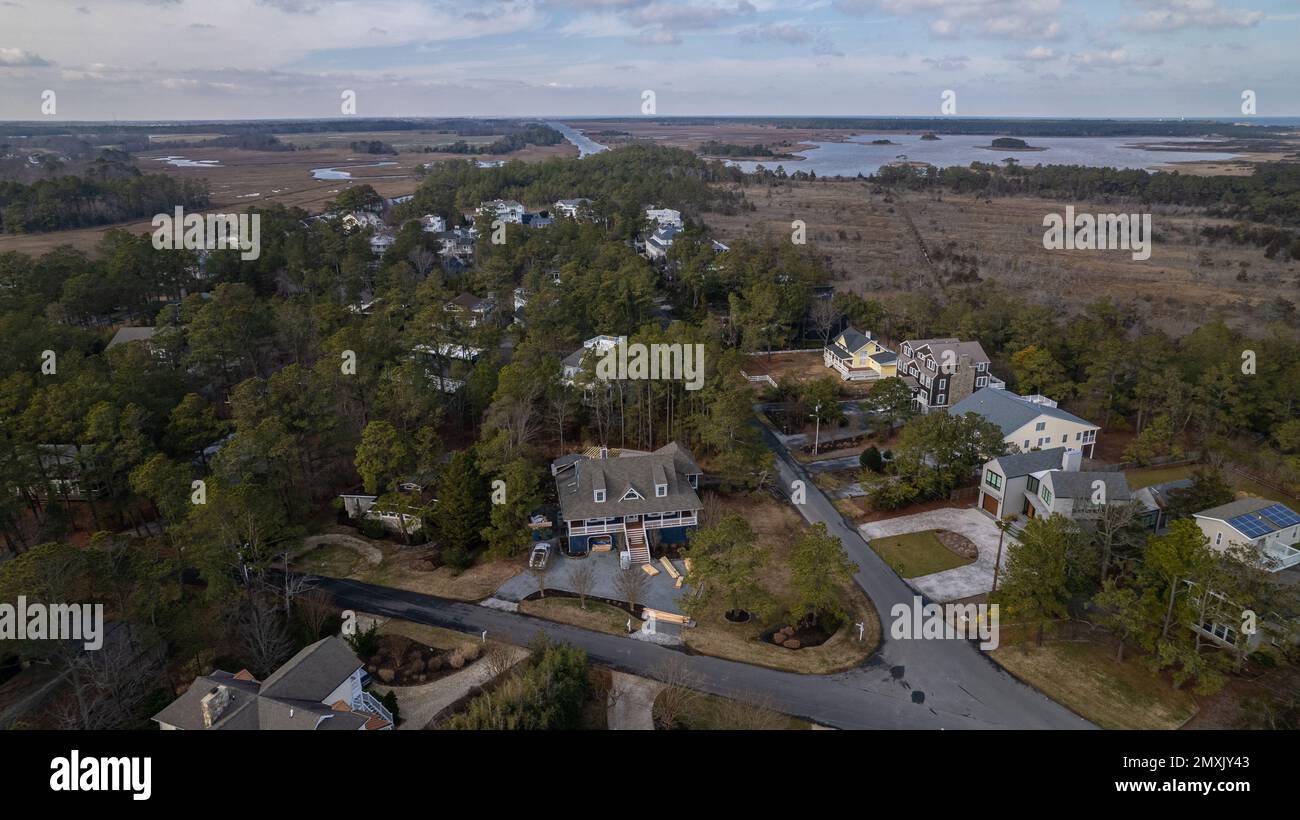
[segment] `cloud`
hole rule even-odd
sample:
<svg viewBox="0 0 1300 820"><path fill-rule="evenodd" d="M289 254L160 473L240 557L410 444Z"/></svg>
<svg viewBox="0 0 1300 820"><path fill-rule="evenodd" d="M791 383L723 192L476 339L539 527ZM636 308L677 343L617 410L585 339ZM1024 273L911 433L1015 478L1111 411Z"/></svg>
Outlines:
<svg viewBox="0 0 1300 820"><path fill-rule="evenodd" d="M936 37L953 38L974 36L1004 39L1060 40L1064 33L1058 18L1063 10L1063 0L837 0L833 6L846 14L881 12L901 17L918 17L928 19L928 30Z"/></svg>
<svg viewBox="0 0 1300 820"><path fill-rule="evenodd" d="M1241 9L1229 9L1221 7L1217 0L1137 0L1149 9L1142 13L1125 19L1124 26L1143 32L1168 32L1191 28L1247 28L1255 26L1265 18L1264 11Z"/></svg>
<svg viewBox="0 0 1300 820"><path fill-rule="evenodd" d="M1105 69L1143 67L1153 67L1163 64L1163 58L1156 56L1137 57L1124 48L1076 53L1070 55L1070 63L1081 70Z"/></svg>
<svg viewBox="0 0 1300 820"><path fill-rule="evenodd" d="M970 62L970 57L963 55L952 55L934 58L924 58L923 62L933 68L943 71L953 71L964 70Z"/></svg>
<svg viewBox="0 0 1300 820"><path fill-rule="evenodd" d="M1051 48L1044 46L1036 46L1025 51L1007 55L1007 59L1014 61L1033 62L1044 62L1054 60L1058 58L1058 54Z"/></svg>
<svg viewBox="0 0 1300 820"><path fill-rule="evenodd" d="M740 33L740 38L746 42L770 41L791 44L799 44L811 42L816 35L813 30L786 22L771 22L744 29Z"/></svg>
<svg viewBox="0 0 1300 820"><path fill-rule="evenodd" d="M35 53L18 48L10 48L0 47L0 67L30 67L47 66L52 64Z"/></svg>

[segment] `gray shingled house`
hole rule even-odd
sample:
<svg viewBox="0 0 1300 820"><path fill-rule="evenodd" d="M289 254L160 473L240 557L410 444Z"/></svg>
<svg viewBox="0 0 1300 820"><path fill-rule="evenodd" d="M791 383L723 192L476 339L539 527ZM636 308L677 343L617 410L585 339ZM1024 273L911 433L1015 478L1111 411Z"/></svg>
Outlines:
<svg viewBox="0 0 1300 820"><path fill-rule="evenodd" d="M630 563L648 563L655 543L682 543L689 529L697 525L701 504L697 491L702 473L689 452L673 442L653 452L595 448L583 454L570 454L552 462L560 508L560 516L569 554L584 554L590 550L619 549L627 552Z"/></svg>
<svg viewBox="0 0 1300 820"><path fill-rule="evenodd" d="M163 730L203 730L208 729L253 730L334 730L349 731L391 729L393 724L392 715L371 695L362 688L363 665L342 637L332 636L305 647L263 681L259 682L246 669L234 674L220 670L196 679L185 693L153 717Z"/></svg>

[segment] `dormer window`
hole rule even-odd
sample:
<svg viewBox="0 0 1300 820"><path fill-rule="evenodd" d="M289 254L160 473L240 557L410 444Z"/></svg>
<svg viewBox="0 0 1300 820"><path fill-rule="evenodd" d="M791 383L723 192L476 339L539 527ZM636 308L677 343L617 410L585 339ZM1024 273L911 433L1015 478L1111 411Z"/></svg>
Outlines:
<svg viewBox="0 0 1300 820"><path fill-rule="evenodd" d="M668 488L667 489L667 484L656 484L655 489L656 497L666 497Z"/></svg>
<svg viewBox="0 0 1300 820"><path fill-rule="evenodd" d="M595 489L594 492L594 501L598 503L602 503L606 501L606 490L602 489Z"/></svg>

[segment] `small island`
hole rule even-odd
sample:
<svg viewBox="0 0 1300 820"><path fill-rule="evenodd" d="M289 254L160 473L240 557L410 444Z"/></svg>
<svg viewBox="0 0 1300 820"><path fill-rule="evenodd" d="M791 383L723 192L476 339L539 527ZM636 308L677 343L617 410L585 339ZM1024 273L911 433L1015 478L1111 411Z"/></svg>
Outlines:
<svg viewBox="0 0 1300 820"><path fill-rule="evenodd" d="M878 139L872 140L870 144L875 145L897 145L900 143L896 143L889 139L885 138Z"/></svg>
<svg viewBox="0 0 1300 820"><path fill-rule="evenodd" d="M1023 139L1007 137L1000 137L992 140L991 146L980 146L985 149L994 150L1021 151L1042 151L1047 149L1043 147L1031 146Z"/></svg>
<svg viewBox="0 0 1300 820"><path fill-rule="evenodd" d="M920 140L925 141L937 141L941 139L933 132L926 132L921 135Z"/></svg>

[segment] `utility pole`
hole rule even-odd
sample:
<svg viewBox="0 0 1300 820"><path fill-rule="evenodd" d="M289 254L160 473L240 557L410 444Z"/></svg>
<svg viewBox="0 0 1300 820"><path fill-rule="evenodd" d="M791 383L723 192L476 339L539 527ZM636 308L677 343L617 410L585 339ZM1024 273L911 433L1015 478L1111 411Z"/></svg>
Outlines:
<svg viewBox="0 0 1300 820"><path fill-rule="evenodd" d="M816 405L814 414L816 426L815 427L815 437L813 454L817 456L819 449L819 439L820 417L820 412L822 405L820 402Z"/></svg>
<svg viewBox="0 0 1300 820"><path fill-rule="evenodd" d="M1010 529L1011 522L1005 519L998 519L995 523L999 530L1000 534L998 548L996 556L992 587L991 593L996 592L1004 540L1006 532Z"/></svg>

